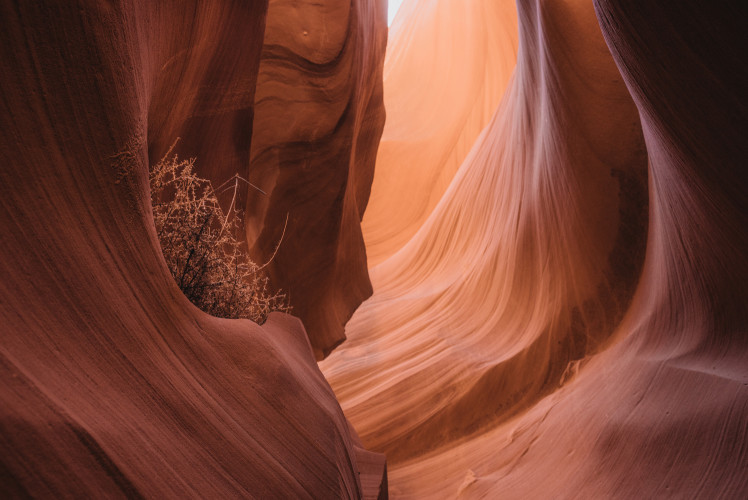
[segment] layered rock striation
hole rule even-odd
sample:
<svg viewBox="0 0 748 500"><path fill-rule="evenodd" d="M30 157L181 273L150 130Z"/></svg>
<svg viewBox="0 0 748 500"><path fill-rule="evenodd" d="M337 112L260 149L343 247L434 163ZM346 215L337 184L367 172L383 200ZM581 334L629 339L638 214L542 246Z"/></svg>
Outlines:
<svg viewBox="0 0 748 500"><path fill-rule="evenodd" d="M385 61L384 83L387 118L377 156L372 195L362 223L369 266L373 267L400 249L420 227L437 204L480 133L490 120L504 92L516 62L517 40L516 10L513 0L497 0L435 2L424 0L404 3L393 23Z"/></svg>
<svg viewBox="0 0 748 500"><path fill-rule="evenodd" d="M251 253L258 262L269 262L267 268L272 284L288 294L295 315L303 319L317 358L322 359L344 340L344 325L361 302L371 295L364 245L360 227L372 180L376 152L385 118L382 100L382 67L387 36L386 2L379 0L335 0L326 2L271 0L258 78L251 154L247 179L261 190L249 188L246 194L246 227Z"/></svg>
<svg viewBox="0 0 748 500"><path fill-rule="evenodd" d="M514 74L494 114L429 215L403 246L370 269L375 295L358 310L346 329L350 340L321 365L366 446L388 453L391 493L402 497L529 498L620 498L651 497L742 498L748 490L745 471L748 365L744 281L746 187L741 165L746 154L745 64L740 61L737 4L595 1L546 2L518 0L519 49ZM408 164L400 164L371 193L382 211L391 188L408 179ZM390 38L406 45L388 48L394 53L422 50L415 35L402 39L396 31ZM420 20L406 5L396 30ZM385 86L386 100L408 89ZM431 5L435 11L452 8L447 0ZM385 228L364 226L375 235L387 234ZM436 175L443 166L437 160L430 165ZM433 186L411 198L427 198Z"/></svg>
<svg viewBox="0 0 748 500"><path fill-rule="evenodd" d="M0 263L0 491L7 497L110 496L147 497L377 497L382 482L383 456L364 451L316 365L313 351L300 320L276 313L262 327L245 320L224 320L208 316L191 305L175 285L163 261L150 212L148 169L179 136L178 153L197 157L203 176L217 182L238 172L247 177L257 81L268 2L20 2L4 1L0 3L0 96L0 232L3 236ZM369 32L344 28L343 41L350 45L370 43ZM367 10L344 26L376 25ZM368 190L360 178L350 178L345 184ZM355 88L354 82L342 81L341 86Z"/></svg>

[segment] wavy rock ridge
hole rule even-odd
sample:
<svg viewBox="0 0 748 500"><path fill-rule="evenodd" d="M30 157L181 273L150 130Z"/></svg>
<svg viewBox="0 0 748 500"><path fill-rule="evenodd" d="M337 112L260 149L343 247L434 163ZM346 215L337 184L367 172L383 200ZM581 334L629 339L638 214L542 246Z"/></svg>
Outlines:
<svg viewBox="0 0 748 500"><path fill-rule="evenodd" d="M516 61L517 27L514 1L454 1L448 2L417 1L404 4L391 29L392 38L388 43L384 77L387 92L385 96L387 119L378 151L372 196L362 222L369 267L374 266L401 248L424 222L442 195L479 134L489 121L505 89Z"/></svg>
<svg viewBox="0 0 748 500"><path fill-rule="evenodd" d="M406 1L394 25L384 69L384 2L377 0L206 2L39 2L0 1L0 232L3 236L0 264L0 485L3 496L375 498L392 494L412 498L743 498L748 497L748 317L746 312L748 180L744 174L748 76L741 52L743 15L739 2L571 0ZM262 189L241 191L251 253L269 264L272 282L288 291L300 320L274 313L265 325L211 318L191 306L167 275L149 212L147 169L179 135L178 154L198 157L199 174L219 183L237 173ZM335 394L315 364L344 339L343 324L373 289L373 295L352 317L344 332L350 338L321 364ZM383 121L383 99L391 114L372 170ZM364 251L370 256L370 288Z"/></svg>
<svg viewBox="0 0 748 500"><path fill-rule="evenodd" d="M411 168L442 174L442 159L395 165L383 154L384 170L376 172L365 240L374 242L377 259L371 271L374 295L356 312L347 328L348 341L321 364L344 409L368 447L388 454L391 494L415 498L627 498L652 497L743 498L748 492L745 421L748 417L745 266L746 179L740 167L746 154L746 72L738 51L737 4L595 1L540 2L517 1L519 45L515 71L498 107L444 191L434 182L409 196L416 201L439 198L429 216L413 220L407 243L387 236L387 199L410 182ZM432 51L412 29L428 32L414 1L404 4L391 36L390 55ZM450 15L452 29L480 44L485 34L458 22L452 1L431 2L430 16ZM391 86L385 78L386 103L416 92L423 83L412 81ZM403 116L401 143L420 141L418 113L412 138ZM500 28L510 24L499 9L482 21ZM387 59L384 75L397 68L397 59ZM470 8L463 7L464 20L473 19ZM489 66L499 81L501 68Z"/></svg>
<svg viewBox="0 0 748 500"><path fill-rule="evenodd" d="M259 71L252 145L248 179L268 194L249 189L246 204L248 241L253 242L251 253L259 263L271 260L268 269L272 283L289 294L295 315L303 320L317 358L322 359L344 340L344 326L358 305L371 295L361 228L361 219L369 197L376 151L385 118L382 100L382 67L387 36L386 3L380 0L289 1L271 0L268 22Z"/></svg>
<svg viewBox="0 0 748 500"><path fill-rule="evenodd" d="M314 360L313 349L299 320L275 313L262 328L246 320L223 320L207 316L191 305L175 286L163 261L149 210L148 161L157 161L177 136L182 138L177 147L181 156L197 156L202 176L221 182L235 173L247 176L255 105L255 87L260 66L267 2L1 2L0 7L0 96L0 232L4 235L0 263L0 378L0 491L8 497L249 497L378 497L383 479L383 456L363 450ZM370 2L356 3L342 40L355 51L374 43L363 26L376 26ZM354 121L366 123L365 110L381 117L376 102L360 96L356 82L342 81ZM350 194L342 197L356 209L335 212L337 225L360 209ZM354 245L342 242L337 251L363 262ZM353 178L348 190L368 190L366 183ZM367 157L366 143L350 155ZM375 66L376 52L366 62Z"/></svg>

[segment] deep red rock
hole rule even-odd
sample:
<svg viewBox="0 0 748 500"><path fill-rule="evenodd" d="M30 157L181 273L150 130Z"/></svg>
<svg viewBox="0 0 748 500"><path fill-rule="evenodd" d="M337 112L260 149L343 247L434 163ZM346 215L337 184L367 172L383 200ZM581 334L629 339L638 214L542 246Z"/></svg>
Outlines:
<svg viewBox="0 0 748 500"><path fill-rule="evenodd" d="M387 35L386 20L386 3L381 0L335 0L326 2L271 0L258 80L251 157L247 179L265 192L248 189L246 205L248 239L253 257L259 262L270 262L267 268L272 284L289 294L294 314L303 320L317 358L322 359L344 340L344 325L361 302L372 294L360 224L369 196L376 152L385 118L382 100L382 66Z"/></svg>
<svg viewBox="0 0 748 500"><path fill-rule="evenodd" d="M18 2L0 1L0 233L2 237L0 269L0 496L161 497L374 497L383 471L382 455L364 455L317 363L300 320L276 313L261 327L246 320L221 320L200 312L181 294L163 262L150 213L147 167L180 135L179 153L197 156L206 176L217 180L248 165L255 89L267 2Z"/></svg>

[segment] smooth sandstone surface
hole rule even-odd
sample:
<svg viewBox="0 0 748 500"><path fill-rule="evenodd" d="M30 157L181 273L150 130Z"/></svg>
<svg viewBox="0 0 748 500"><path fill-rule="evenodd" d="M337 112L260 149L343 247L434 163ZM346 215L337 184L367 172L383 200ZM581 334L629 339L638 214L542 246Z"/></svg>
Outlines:
<svg viewBox="0 0 748 500"><path fill-rule="evenodd" d="M348 341L320 365L365 445L388 454L390 494L407 498L744 498L748 493L748 323L745 284L748 279L746 212L746 69L740 51L739 3L623 1L521 1L517 2L519 46L515 71L499 106L431 212L406 243L370 268L374 293L347 324ZM386 198L409 178L409 164L400 164L374 188L365 220L386 224ZM418 36L401 37L397 30L420 21L406 2L391 32L392 53L427 50L416 43ZM389 86L385 78L386 102L410 88ZM447 0L431 3L432 10L448 12L452 5ZM364 225L377 238L388 229ZM443 164L435 160L430 166L437 176ZM416 193L410 197L424 199L432 193Z"/></svg>
<svg viewBox="0 0 748 500"><path fill-rule="evenodd" d="M514 0L440 1L421 0L403 3L390 30L384 73L384 101L387 117L377 156L372 192L362 223L369 267L376 265L400 249L414 234L435 207L478 136L490 120L511 76L516 61L517 27Z"/></svg>
<svg viewBox="0 0 748 500"><path fill-rule="evenodd" d="M377 498L383 481L383 456L363 449L316 364L304 327L296 317L274 313L262 327L245 320L224 320L208 316L191 305L175 285L163 261L150 212L148 169L179 135L178 153L198 156L202 174L216 181L248 167L255 93L267 7L266 1L166 2L1 2L0 7L0 226L0 497L296 498Z"/></svg>
<svg viewBox="0 0 748 500"><path fill-rule="evenodd" d="M393 26L384 68L385 4L382 0L154 2L0 2L0 385L0 497L151 497L374 498L392 496L406 498L748 498L748 261L748 176L744 174L748 112L741 1L582 0L406 0ZM248 241L257 260L268 261L272 282L290 293L295 316L273 314L265 325L213 318L195 309L178 291L163 263L150 215L146 169L174 143L180 156L197 156L199 173L218 184L238 173L265 192L242 185L238 205L246 208Z"/></svg>
<svg viewBox="0 0 748 500"><path fill-rule="evenodd" d="M295 314L304 322L317 358L322 359L344 340L344 326L359 304L371 295L364 244L361 232L361 221L369 196L377 147L385 118L382 100L382 68L387 35L385 0L331 0L323 2L308 0L271 0L258 78L251 152L247 179L266 193L250 188L246 194L246 229L251 252L257 262L269 262L267 268L272 284L288 293Z"/></svg>

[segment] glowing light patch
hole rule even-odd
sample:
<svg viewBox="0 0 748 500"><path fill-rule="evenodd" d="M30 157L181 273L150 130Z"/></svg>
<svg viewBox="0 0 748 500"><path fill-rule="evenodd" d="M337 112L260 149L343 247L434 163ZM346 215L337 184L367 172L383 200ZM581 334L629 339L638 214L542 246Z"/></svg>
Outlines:
<svg viewBox="0 0 748 500"><path fill-rule="evenodd" d="M392 26L391 25L397 12L398 11L403 0L389 0L388 5L388 26Z"/></svg>

